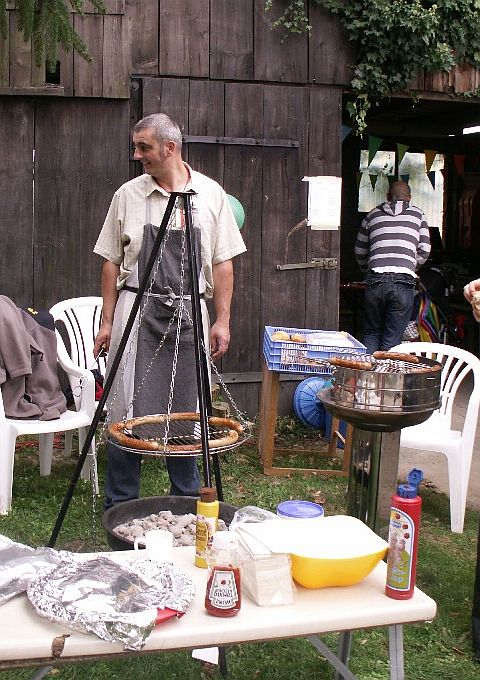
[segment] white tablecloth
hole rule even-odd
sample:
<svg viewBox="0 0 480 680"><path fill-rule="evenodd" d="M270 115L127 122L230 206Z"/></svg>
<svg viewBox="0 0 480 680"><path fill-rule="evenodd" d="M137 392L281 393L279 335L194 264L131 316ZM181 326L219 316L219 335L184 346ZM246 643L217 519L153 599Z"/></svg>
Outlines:
<svg viewBox="0 0 480 680"><path fill-rule="evenodd" d="M436 615L436 602L417 588L412 599L403 601L389 599L384 593L386 566L382 561L362 583L350 587L309 590L297 586L294 604L276 607L259 607L244 596L241 610L237 616L230 618L219 618L208 615L203 608L207 572L194 566L194 547L174 548L174 561L196 582L197 594L190 608L182 618L170 620L155 628L143 651L168 650L213 646L244 642L295 637L330 632L431 620ZM86 659L102 655L117 655L125 653L121 645L107 643L93 635L77 633L40 617L34 611L25 595L19 595L0 608L0 668L19 661L49 663L51 658L52 641L63 633L71 634L65 640L62 659ZM129 552L115 554L128 559ZM127 652L133 654L143 652Z"/></svg>

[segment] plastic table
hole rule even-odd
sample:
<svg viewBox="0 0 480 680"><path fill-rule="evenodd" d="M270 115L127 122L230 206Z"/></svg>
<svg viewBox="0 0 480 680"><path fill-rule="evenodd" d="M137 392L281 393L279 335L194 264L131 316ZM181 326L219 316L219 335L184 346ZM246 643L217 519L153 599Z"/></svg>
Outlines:
<svg viewBox="0 0 480 680"><path fill-rule="evenodd" d="M237 616L227 619L207 615L203 606L207 572L193 565L194 547L174 549L174 560L195 582L197 594L188 611L182 618L169 620L155 629L141 652L124 651L122 645L108 643L92 635L75 632L41 617L36 613L25 595L19 595L1 607L0 626L0 668L50 665L55 662L72 662L125 657L137 654L216 646L225 646L246 642L301 637L307 637L310 641L337 671L337 677L355 680L354 676L347 667L352 631L356 629L389 626L390 646L389 651L391 680L403 680L403 624L429 621L436 615L436 602L417 588L412 599L404 601L393 600L384 595L386 564L381 562L365 580L355 586L312 590L297 587L294 604L274 607L259 607L244 596L241 610ZM331 632L341 632L338 656L334 654L318 636ZM55 660L52 656L52 645L58 650L59 642L63 649ZM114 558L127 559L132 552L113 553Z"/></svg>

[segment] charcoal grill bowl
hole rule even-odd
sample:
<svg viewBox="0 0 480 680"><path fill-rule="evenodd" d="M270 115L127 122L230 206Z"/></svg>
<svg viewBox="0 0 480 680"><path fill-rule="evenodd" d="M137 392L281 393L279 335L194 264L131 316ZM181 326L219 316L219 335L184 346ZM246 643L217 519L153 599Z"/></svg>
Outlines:
<svg viewBox="0 0 480 680"><path fill-rule="evenodd" d="M196 506L198 498L193 496L154 496L140 498L127 501L115 505L104 512L102 518L102 524L107 534L107 542L113 550L130 550L134 549L133 541L120 537L113 532L114 528L121 524L136 518L142 518L162 511L169 510L176 515L182 515L190 513L196 514ZM220 501L219 506L219 517L229 525L237 508L224 502Z"/></svg>
<svg viewBox="0 0 480 680"><path fill-rule="evenodd" d="M353 425L359 429L376 432L391 432L419 424L427 420L440 405L440 403L426 408L416 407L409 410L404 406L401 411L396 412L368 409L358 407L354 408L340 405L331 400L332 388L326 388L318 392L318 397L329 412L334 416Z"/></svg>

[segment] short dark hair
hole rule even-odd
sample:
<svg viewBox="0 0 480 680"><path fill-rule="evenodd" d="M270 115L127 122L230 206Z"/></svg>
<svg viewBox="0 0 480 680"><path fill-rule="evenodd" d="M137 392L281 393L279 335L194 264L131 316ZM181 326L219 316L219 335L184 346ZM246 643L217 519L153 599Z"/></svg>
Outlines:
<svg viewBox="0 0 480 680"><path fill-rule="evenodd" d="M149 128L153 130L158 141L163 142L173 141L180 151L182 147L182 134L179 126L165 114L161 113L156 113L145 117L136 123L133 129L133 132L139 132Z"/></svg>

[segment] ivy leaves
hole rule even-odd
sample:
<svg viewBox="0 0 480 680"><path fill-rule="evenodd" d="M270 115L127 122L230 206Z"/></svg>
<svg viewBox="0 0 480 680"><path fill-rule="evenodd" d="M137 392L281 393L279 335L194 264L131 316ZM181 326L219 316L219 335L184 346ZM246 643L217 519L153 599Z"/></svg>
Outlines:
<svg viewBox="0 0 480 680"><path fill-rule="evenodd" d="M356 131L361 134L366 126L366 114L373 103L396 92L408 90L409 83L421 69L430 72L442 70L449 71L457 64L466 62L480 67L480 0L439 0L432 2L423 0L311 0L336 15L345 28L350 41L355 42L357 58L351 85L356 98L348 107ZM275 27L282 27L290 32L299 33L309 30L306 0L266 0L270 7L274 2L284 7L284 12L275 23Z"/></svg>

